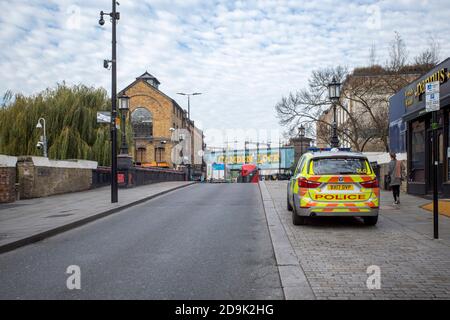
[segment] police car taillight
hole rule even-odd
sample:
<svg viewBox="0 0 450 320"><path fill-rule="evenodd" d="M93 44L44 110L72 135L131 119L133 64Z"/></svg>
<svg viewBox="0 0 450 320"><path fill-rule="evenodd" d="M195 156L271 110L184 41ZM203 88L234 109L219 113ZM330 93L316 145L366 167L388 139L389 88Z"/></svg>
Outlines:
<svg viewBox="0 0 450 320"><path fill-rule="evenodd" d="M306 178L302 177L297 180L298 182L298 186L301 188L318 188L321 184L320 182L316 182L307 180Z"/></svg>
<svg viewBox="0 0 450 320"><path fill-rule="evenodd" d="M379 185L378 180L371 180L373 181L363 182L360 183L363 188L371 189L375 188L379 188Z"/></svg>

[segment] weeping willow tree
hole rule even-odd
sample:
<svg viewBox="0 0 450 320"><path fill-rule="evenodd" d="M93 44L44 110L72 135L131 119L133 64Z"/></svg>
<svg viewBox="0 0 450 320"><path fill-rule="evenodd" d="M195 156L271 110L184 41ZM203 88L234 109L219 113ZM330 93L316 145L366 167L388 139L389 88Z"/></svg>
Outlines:
<svg viewBox="0 0 450 320"><path fill-rule="evenodd" d="M97 124L96 117L98 111L110 110L110 101L105 90L101 88L95 88L79 85L70 87L63 83L56 86L56 88L48 89L36 95L27 97L20 94L12 95L10 91L5 94L0 111L0 154L15 155L42 155L42 151L38 150L36 144L43 131L35 127L40 116L46 119L48 148L49 159L84 159L98 161L99 165L109 165L111 160L110 133L109 124Z"/></svg>

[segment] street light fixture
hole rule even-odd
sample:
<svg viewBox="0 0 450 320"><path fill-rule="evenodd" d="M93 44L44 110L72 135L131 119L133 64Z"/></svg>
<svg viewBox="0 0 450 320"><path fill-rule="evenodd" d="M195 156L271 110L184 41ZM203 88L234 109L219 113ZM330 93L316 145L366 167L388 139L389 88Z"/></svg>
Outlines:
<svg viewBox="0 0 450 320"><path fill-rule="evenodd" d="M190 96L202 95L200 94L203 94L198 92L192 93L185 93L179 92L181 93L176 93L180 95L187 96L188 98L188 118L190 121Z"/></svg>
<svg viewBox="0 0 450 320"><path fill-rule="evenodd" d="M102 26L105 24L104 15L107 15L111 17L112 29L112 55L111 60L104 60L104 65L111 63L112 75L111 105L111 118L110 127L112 144L111 142L111 202L114 203L118 202L118 193L117 170L117 130L116 126L117 110L116 102L117 90L117 73L116 66L117 62L116 55L116 26L117 22L120 18L120 13L116 11L116 6L119 3L115 0L112 0L112 12L110 13L100 12L100 18L98 22Z"/></svg>
<svg viewBox="0 0 450 320"><path fill-rule="evenodd" d="M337 127L336 110L336 106L339 101L340 97L340 89L341 85L336 79L336 77L333 77L332 82L328 84L329 98L332 104L333 108L333 123L332 128L331 147L336 148L340 147L339 146L339 139L337 133Z"/></svg>
<svg viewBox="0 0 450 320"><path fill-rule="evenodd" d="M119 109L121 112L122 119L121 123L122 135L122 141L120 150L120 154L128 154L128 147L126 139L126 117L129 110L129 100L130 98L124 94L122 94L118 96L119 102Z"/></svg>
<svg viewBox="0 0 450 320"><path fill-rule="evenodd" d="M47 150L47 146L46 127L46 120L43 118L39 118L37 124L36 123L36 128L41 129L43 129L43 136L41 136L41 140L37 143L37 147L43 149L43 155L44 157L48 157Z"/></svg>
<svg viewBox="0 0 450 320"><path fill-rule="evenodd" d="M306 131L304 126L302 124L299 128L299 136L302 138L306 137L305 136L305 131Z"/></svg>

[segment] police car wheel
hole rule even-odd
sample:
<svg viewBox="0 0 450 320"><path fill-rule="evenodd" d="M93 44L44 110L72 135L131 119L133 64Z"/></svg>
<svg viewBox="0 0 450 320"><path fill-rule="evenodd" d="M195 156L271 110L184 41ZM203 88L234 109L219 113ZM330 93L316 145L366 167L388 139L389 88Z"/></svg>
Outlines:
<svg viewBox="0 0 450 320"><path fill-rule="evenodd" d="M293 208L289 201L289 195L288 193L287 200L287 210L289 211L293 211Z"/></svg>
<svg viewBox="0 0 450 320"><path fill-rule="evenodd" d="M293 224L296 225L305 225L306 223L306 217L301 216L297 215L297 214L294 209L292 215Z"/></svg>
<svg viewBox="0 0 450 320"><path fill-rule="evenodd" d="M374 226L376 225L378 220L378 216L374 216L370 217L363 217L364 224L368 226Z"/></svg>

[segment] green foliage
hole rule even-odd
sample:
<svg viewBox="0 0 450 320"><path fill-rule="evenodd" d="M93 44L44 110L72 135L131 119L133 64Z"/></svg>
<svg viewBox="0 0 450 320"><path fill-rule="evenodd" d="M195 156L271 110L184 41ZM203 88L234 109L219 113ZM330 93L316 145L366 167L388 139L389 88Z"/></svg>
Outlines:
<svg viewBox="0 0 450 320"><path fill-rule="evenodd" d="M48 89L36 95L28 97L18 94L12 98L11 93L7 92L0 108L0 154L15 155L42 155L42 152L35 147L43 130L35 128L40 116L46 119L49 158L57 159L85 159L98 161L100 165L110 165L110 132L108 124L97 124L96 115L98 111L110 110L110 101L105 90L81 85L69 87L64 84L58 84L56 88Z"/></svg>

